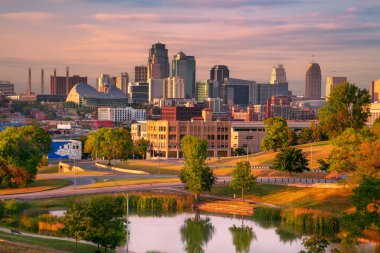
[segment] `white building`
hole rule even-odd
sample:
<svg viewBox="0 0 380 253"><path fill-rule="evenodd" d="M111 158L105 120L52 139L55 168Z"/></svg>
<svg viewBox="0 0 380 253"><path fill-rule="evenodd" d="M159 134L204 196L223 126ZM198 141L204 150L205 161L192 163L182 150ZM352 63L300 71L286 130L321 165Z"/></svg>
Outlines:
<svg viewBox="0 0 380 253"><path fill-rule="evenodd" d="M118 76L116 76L115 84L117 88L121 90L123 93L127 94L128 85L129 81L129 76L127 72L123 72Z"/></svg>
<svg viewBox="0 0 380 253"><path fill-rule="evenodd" d="M286 77L286 73L284 68L282 64L280 64L276 67L277 66L273 66L273 67L271 75L270 84L287 83Z"/></svg>
<svg viewBox="0 0 380 253"><path fill-rule="evenodd" d="M338 84L342 84L348 81L346 77L335 77L329 76L331 77L327 77L326 82L326 99L327 101L333 88L337 86Z"/></svg>
<svg viewBox="0 0 380 253"><path fill-rule="evenodd" d="M115 122L117 122L127 124L131 124L133 120L134 121L138 121L147 119L146 118L146 110L144 109L135 109L131 107L127 107L123 108L120 107L116 108L104 107L102 108L98 108L98 120L109 120Z"/></svg>

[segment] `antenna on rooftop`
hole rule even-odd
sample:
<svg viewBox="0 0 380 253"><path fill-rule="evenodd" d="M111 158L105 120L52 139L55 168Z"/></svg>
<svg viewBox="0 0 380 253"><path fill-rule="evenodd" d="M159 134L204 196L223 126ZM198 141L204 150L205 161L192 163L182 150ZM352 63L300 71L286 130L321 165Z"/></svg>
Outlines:
<svg viewBox="0 0 380 253"><path fill-rule="evenodd" d="M312 63L315 63L315 54L313 54L312 57Z"/></svg>

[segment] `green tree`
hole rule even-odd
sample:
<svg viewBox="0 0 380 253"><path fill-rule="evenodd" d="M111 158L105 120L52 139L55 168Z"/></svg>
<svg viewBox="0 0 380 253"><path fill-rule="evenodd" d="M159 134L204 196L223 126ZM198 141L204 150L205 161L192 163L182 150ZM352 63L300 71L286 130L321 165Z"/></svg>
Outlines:
<svg viewBox="0 0 380 253"><path fill-rule="evenodd" d="M293 146L297 145L298 141L298 137L294 130L289 128L287 128L288 132L288 145Z"/></svg>
<svg viewBox="0 0 380 253"><path fill-rule="evenodd" d="M329 244L330 246L330 242L323 237L319 236L320 235L316 235L308 238L304 238L302 244L307 250L307 251L302 250L298 253L325 253L327 248ZM332 248L331 253L339 253L339 250L335 249L333 249Z"/></svg>
<svg viewBox="0 0 380 253"><path fill-rule="evenodd" d="M71 204L71 206L67 209L66 213L62 219L62 223L63 223L65 227L64 226L63 232L67 235L76 239L76 245L78 241L78 240L84 238L84 233L86 229L86 224L87 220L86 213L86 207L85 203L77 201L76 201Z"/></svg>
<svg viewBox="0 0 380 253"><path fill-rule="evenodd" d="M91 153L91 157L105 157L108 161L109 166L112 159L120 159L127 160L132 151L133 143L131 139L130 132L127 130L122 128L114 129L102 128L94 132L89 133L88 138L85 143L85 152Z"/></svg>
<svg viewBox="0 0 380 253"><path fill-rule="evenodd" d="M273 165L273 169L281 171L289 172L292 177L292 173L302 173L303 171L307 171L309 170L308 165L308 161L305 157L305 153L303 153L301 149L298 149L294 147L288 147L281 149L279 153L276 156Z"/></svg>
<svg viewBox="0 0 380 253"><path fill-rule="evenodd" d="M239 156L246 154L245 150L242 148L237 148L233 151Z"/></svg>
<svg viewBox="0 0 380 253"><path fill-rule="evenodd" d="M266 134L262 141L261 148L264 150L271 150L277 151L277 149L282 148L288 146L288 129L286 121L283 117L275 117L273 118L269 118L264 121Z"/></svg>
<svg viewBox="0 0 380 253"><path fill-rule="evenodd" d="M208 145L206 140L191 136L185 136L182 140L181 148L185 156L185 160L183 168L180 172L179 176L182 183L185 183L185 188L194 194L195 200L198 201L200 193L206 191L210 191L216 180L212 170L208 167L205 163L207 156L207 147Z"/></svg>
<svg viewBox="0 0 380 253"><path fill-rule="evenodd" d="M370 97L367 90L359 88L353 84L347 82L345 83L334 87L326 104L318 110L319 125L326 134L330 137L335 137L342 133L345 129L349 128L360 129L364 126L368 119L369 111Z"/></svg>
<svg viewBox="0 0 380 253"><path fill-rule="evenodd" d="M20 129L20 134L24 136L25 138L29 138L32 142L36 144L39 149L43 152L43 154L47 155L51 149L52 138L51 133L38 126L34 125L29 125L21 128Z"/></svg>
<svg viewBox="0 0 380 253"><path fill-rule="evenodd" d="M230 183L230 185L233 189L237 189L241 190L242 201L244 201L244 190L247 189L252 186L256 183L256 179L254 175L252 175L251 170L251 164L247 161L241 161L237 162L236 167L233 171L232 174L232 179Z"/></svg>
<svg viewBox="0 0 380 253"><path fill-rule="evenodd" d="M299 132L298 137L298 139L300 144L304 144L309 142L313 140L313 133L312 129L308 128L304 128Z"/></svg>
<svg viewBox="0 0 380 253"><path fill-rule="evenodd" d="M147 149L149 146L149 141L143 138L141 138L141 139L135 142L134 147L134 153L137 155L141 156L142 158L146 158L146 155Z"/></svg>
<svg viewBox="0 0 380 253"><path fill-rule="evenodd" d="M233 243L235 247L235 252L238 253L248 253L250 250L251 244L254 239L256 239L256 236L251 227L243 226L239 227L234 225L233 226L229 228L229 230L232 235L233 239Z"/></svg>

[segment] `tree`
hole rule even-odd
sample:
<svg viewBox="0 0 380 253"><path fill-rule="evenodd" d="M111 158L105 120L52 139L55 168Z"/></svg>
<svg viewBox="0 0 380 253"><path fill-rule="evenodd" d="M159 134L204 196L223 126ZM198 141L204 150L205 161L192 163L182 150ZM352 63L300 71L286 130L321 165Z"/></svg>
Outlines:
<svg viewBox="0 0 380 253"><path fill-rule="evenodd" d="M207 147L208 145L206 140L191 136L185 136L182 140L181 148L185 156L185 161L183 169L180 172L179 176L182 183L185 183L185 188L194 194L195 200L198 201L199 195L202 192L206 191L210 191L216 180L212 170L207 166L206 167L205 161L207 157Z"/></svg>
<svg viewBox="0 0 380 253"><path fill-rule="evenodd" d="M327 246L330 245L330 242L323 237L319 236L320 235L316 235L308 238L304 238L302 244L307 250L307 251L302 250L298 253L325 253L326 251ZM334 253L339 253L339 250L338 250L334 248L329 252Z"/></svg>
<svg viewBox="0 0 380 253"><path fill-rule="evenodd" d="M313 137L312 139L313 132L312 129L308 128L304 128L299 132L298 137L298 139L300 144L304 144L309 142L312 141Z"/></svg>
<svg viewBox="0 0 380 253"><path fill-rule="evenodd" d="M298 137L294 130L289 128L289 127L287 128L288 132L288 145L293 146L297 145L298 141Z"/></svg>
<svg viewBox="0 0 380 253"><path fill-rule="evenodd" d="M245 150L242 148L237 148L233 151L237 154L236 155L240 156L246 154Z"/></svg>
<svg viewBox="0 0 380 253"><path fill-rule="evenodd" d="M67 235L76 239L76 245L78 241L78 240L84 238L84 233L86 229L86 221L87 223L86 214L86 206L83 202L75 201L71 205L66 212L66 213L62 219L62 223L63 223L65 227L64 226L63 232Z"/></svg>
<svg viewBox="0 0 380 253"><path fill-rule="evenodd" d="M102 128L94 132L89 133L88 138L85 143L85 152L90 152L92 157L104 157L108 160L108 164L111 165L111 160L116 158L120 159L127 160L131 152L133 145L129 131L122 128L114 129Z"/></svg>
<svg viewBox="0 0 380 253"><path fill-rule="evenodd" d="M284 118L282 117L276 117L272 118L269 118L264 121L266 134L262 141L261 148L264 150L269 150L274 149L272 150L277 151L277 149L282 148L288 146L288 129L287 124Z"/></svg>
<svg viewBox="0 0 380 253"><path fill-rule="evenodd" d="M253 239L256 239L256 236L251 227L245 226L238 227L234 225L228 229L231 233L233 238L233 243L235 247L235 252L240 253L247 253L250 251L250 247Z"/></svg>
<svg viewBox="0 0 380 253"><path fill-rule="evenodd" d="M334 137L339 135L347 128L361 129L367 121L369 114L370 95L366 89L361 89L353 84L346 82L346 83L338 85L332 90L329 98L324 106L320 108L318 112L319 124L323 131L325 133L330 137Z"/></svg>
<svg viewBox="0 0 380 253"><path fill-rule="evenodd" d="M308 161L305 157L305 153L303 153L301 149L298 149L294 147L288 147L281 149L279 153L277 154L273 164L273 169L281 171L289 172L292 178L292 173L302 173L303 171L307 171L309 170L308 165Z"/></svg>
<svg viewBox="0 0 380 253"><path fill-rule="evenodd" d="M146 159L146 153L147 149L149 146L149 141L143 138L141 138L141 139L135 142L134 147L134 153L137 155L141 156L143 158L145 157Z"/></svg>
<svg viewBox="0 0 380 253"><path fill-rule="evenodd" d="M251 170L251 164L247 161L241 161L237 162L236 167L232 173L232 181L229 183L232 188L241 190L242 200L243 202L244 200L244 190L247 189L252 186L256 183L256 177L252 175Z"/></svg>

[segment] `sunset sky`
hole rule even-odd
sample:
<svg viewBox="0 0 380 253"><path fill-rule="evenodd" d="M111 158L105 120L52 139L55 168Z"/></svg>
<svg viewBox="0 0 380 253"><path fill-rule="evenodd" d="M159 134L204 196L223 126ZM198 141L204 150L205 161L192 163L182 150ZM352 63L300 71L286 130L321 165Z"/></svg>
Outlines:
<svg viewBox="0 0 380 253"><path fill-rule="evenodd" d="M380 79L380 1L350 0L156 0L0 0L0 80L9 80L16 84L16 91L25 91L26 87L28 66L32 68L33 91L40 92L40 69L45 68L45 86L51 86L48 78L56 67L59 75L63 75L67 64L70 68L70 74L88 75L90 84L95 85L95 78L101 73L108 73L112 75L127 71L131 77L133 65L146 65L149 47L157 41L165 44L169 51L169 60L180 50L197 58L197 80L209 79L209 70L215 64L226 64L229 68L231 77L264 82L269 82L272 65L280 63L284 64L291 89L297 94L304 95L304 81L306 68L315 53L315 60L321 65L323 94L326 76L347 76L348 80L368 89L370 80Z"/></svg>

